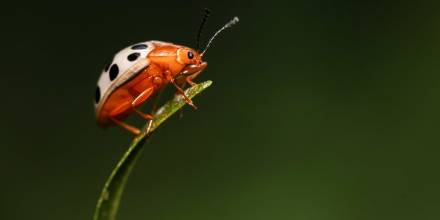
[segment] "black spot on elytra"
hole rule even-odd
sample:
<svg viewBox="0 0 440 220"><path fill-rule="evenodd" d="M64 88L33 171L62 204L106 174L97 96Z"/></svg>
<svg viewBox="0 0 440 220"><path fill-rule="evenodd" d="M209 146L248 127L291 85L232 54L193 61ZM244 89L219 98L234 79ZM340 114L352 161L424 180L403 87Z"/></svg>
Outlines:
<svg viewBox="0 0 440 220"><path fill-rule="evenodd" d="M127 59L130 61L135 61L140 55L140 53L135 52L137 53L133 53L127 56Z"/></svg>
<svg viewBox="0 0 440 220"><path fill-rule="evenodd" d="M138 44L133 46L132 45L131 49L136 50L146 49L148 46L145 44Z"/></svg>
<svg viewBox="0 0 440 220"><path fill-rule="evenodd" d="M100 88L101 87L97 86L95 92L95 102L98 103L100 99L101 94L100 89Z"/></svg>
<svg viewBox="0 0 440 220"><path fill-rule="evenodd" d="M112 81L118 76L119 72L119 68L118 68L117 64L113 64L110 68L109 75L111 81Z"/></svg>

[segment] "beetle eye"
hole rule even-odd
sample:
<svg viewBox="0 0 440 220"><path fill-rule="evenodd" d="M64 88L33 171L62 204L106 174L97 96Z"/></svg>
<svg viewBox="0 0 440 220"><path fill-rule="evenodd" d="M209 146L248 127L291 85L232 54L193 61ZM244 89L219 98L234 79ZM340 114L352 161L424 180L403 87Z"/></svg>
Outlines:
<svg viewBox="0 0 440 220"><path fill-rule="evenodd" d="M194 55L190 50L187 55L189 59L193 59Z"/></svg>

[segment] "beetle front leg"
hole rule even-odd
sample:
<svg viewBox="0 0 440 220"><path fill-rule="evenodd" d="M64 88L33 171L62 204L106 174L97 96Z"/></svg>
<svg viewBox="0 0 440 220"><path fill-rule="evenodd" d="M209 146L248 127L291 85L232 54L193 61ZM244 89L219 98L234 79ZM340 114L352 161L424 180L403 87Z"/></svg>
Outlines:
<svg viewBox="0 0 440 220"><path fill-rule="evenodd" d="M177 84L174 79L170 79L171 83L175 86L179 94L180 93L184 98L186 103L193 107L195 109L197 109L197 106L195 106L191 99L188 98L184 92L182 88L180 88Z"/></svg>
<svg viewBox="0 0 440 220"><path fill-rule="evenodd" d="M169 70L166 70L165 72L165 76L167 80L173 84L176 88L178 93L182 95L184 98L185 102L191 106L195 109L197 109L197 108L194 104L191 99L188 98L181 87L177 84L176 80Z"/></svg>
<svg viewBox="0 0 440 220"><path fill-rule="evenodd" d="M185 78L185 80L189 85L194 86L197 84L193 82L193 78L194 79L201 73L203 69L202 70L190 75Z"/></svg>

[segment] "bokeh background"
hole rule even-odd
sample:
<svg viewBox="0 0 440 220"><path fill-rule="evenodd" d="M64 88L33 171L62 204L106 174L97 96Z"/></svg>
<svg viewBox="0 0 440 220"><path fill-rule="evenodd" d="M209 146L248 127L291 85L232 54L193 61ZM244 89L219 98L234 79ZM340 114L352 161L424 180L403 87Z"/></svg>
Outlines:
<svg viewBox="0 0 440 220"><path fill-rule="evenodd" d="M1 14L1 116L0 169L1 173L0 219L91 219L95 204L104 182L133 137L117 126L103 131L95 123L92 100L97 79L101 70L115 52L128 45L141 41L155 39L193 46L204 6L213 9L203 40L236 14L241 18L241 22L218 38L206 56L209 66L197 81L214 80L214 85L194 99L199 110L186 107L183 118L173 117L162 126L146 145L143 154L129 180L121 205L119 219L203 220L238 219L287 219L304 220L327 219L440 219L439 139L440 107L440 7L432 1L405 2L389 1L274 1L207 1L122 2L100 1L81 5L68 3L49 4L21 2L4 8ZM140 119L131 119L138 124L142 123Z"/></svg>

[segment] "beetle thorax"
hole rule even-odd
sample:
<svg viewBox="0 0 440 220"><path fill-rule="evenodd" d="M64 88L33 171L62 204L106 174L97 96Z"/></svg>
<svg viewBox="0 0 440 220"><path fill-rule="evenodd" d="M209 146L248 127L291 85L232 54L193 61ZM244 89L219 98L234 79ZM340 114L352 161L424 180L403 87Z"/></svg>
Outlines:
<svg viewBox="0 0 440 220"><path fill-rule="evenodd" d="M152 63L156 64L159 68L161 68L164 73L170 74L170 77L173 77L180 73L185 66L186 65L179 62L178 63L177 56L177 52L180 47L181 46L170 44L166 44L168 45L157 45L155 49L150 53L148 57Z"/></svg>

